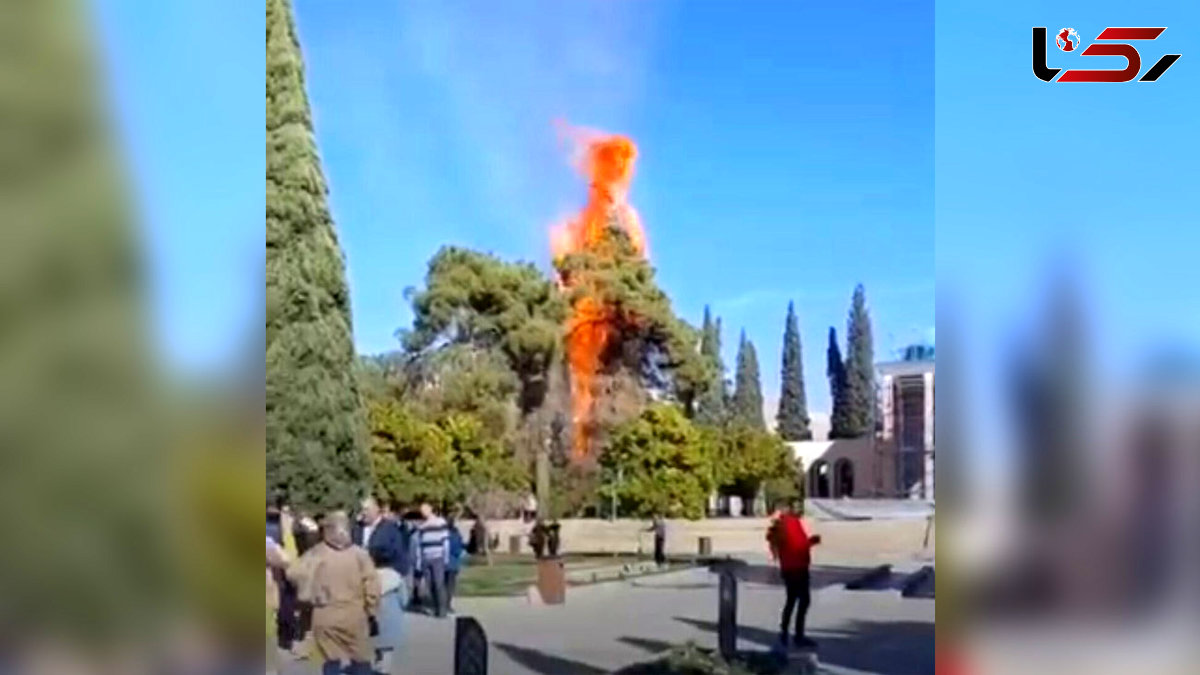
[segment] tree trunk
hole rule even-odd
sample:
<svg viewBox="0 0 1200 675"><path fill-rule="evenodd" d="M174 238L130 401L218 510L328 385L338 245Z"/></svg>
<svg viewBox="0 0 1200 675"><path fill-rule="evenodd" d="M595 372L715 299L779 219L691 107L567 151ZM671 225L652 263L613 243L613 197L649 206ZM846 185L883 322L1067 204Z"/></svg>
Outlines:
<svg viewBox="0 0 1200 675"><path fill-rule="evenodd" d="M550 466L548 441L539 444L536 456L536 486L537 514L539 518L546 519L551 518L550 507Z"/></svg>

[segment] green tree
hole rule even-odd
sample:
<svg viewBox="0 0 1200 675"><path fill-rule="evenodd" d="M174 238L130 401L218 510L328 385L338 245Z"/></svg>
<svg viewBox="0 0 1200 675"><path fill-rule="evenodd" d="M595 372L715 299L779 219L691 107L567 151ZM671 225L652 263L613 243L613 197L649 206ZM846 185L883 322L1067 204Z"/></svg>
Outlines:
<svg viewBox="0 0 1200 675"><path fill-rule="evenodd" d="M781 385L781 394L777 416L777 432L785 441L806 441L812 438L804 385L801 344L797 318L793 303L789 302L783 341Z"/></svg>
<svg viewBox="0 0 1200 675"><path fill-rule="evenodd" d="M712 375L698 401L695 416L697 422L709 425L721 425L728 419L728 388L725 376L725 368L721 355L721 318L713 319L708 306L706 304L701 332L700 354L702 358L706 359Z"/></svg>
<svg viewBox="0 0 1200 675"><path fill-rule="evenodd" d="M523 415L542 405L548 388L548 374L561 352L562 323L565 317L566 307L554 284L529 263L509 263L489 254L451 246L442 248L429 262L424 289L408 289L414 315L412 328L398 332L407 353L417 355L440 349L447 345L469 346L478 351L496 350L504 356L520 384L518 404Z"/></svg>
<svg viewBox="0 0 1200 675"><path fill-rule="evenodd" d="M832 403L829 438L833 439L844 438L852 438L848 414L846 372L839 347L835 328L830 327L827 351L827 378L829 383Z"/></svg>
<svg viewBox="0 0 1200 675"><path fill-rule="evenodd" d="M370 402L368 408L371 427L371 455L376 483L375 493L407 504L422 498L442 503L457 499L460 486L458 466L450 436L435 422L425 420L410 407L396 400Z"/></svg>
<svg viewBox="0 0 1200 675"><path fill-rule="evenodd" d="M435 420L455 413L470 415L482 424L483 430L490 438L507 443L513 441L513 432L518 414L517 395L520 387L519 378L509 367L506 358L497 349L481 349L469 344L453 344L411 359L399 387L398 395L413 404L424 419Z"/></svg>
<svg viewBox="0 0 1200 675"><path fill-rule="evenodd" d="M745 500L753 500L767 483L772 483L776 499L781 496L777 481L781 479L794 482L794 466L789 449L779 436L766 431L738 424L723 428L710 428L705 430L706 442L713 447L718 485L723 493L738 496Z"/></svg>
<svg viewBox="0 0 1200 675"><path fill-rule="evenodd" d="M743 329L740 338L735 381L736 386L731 405L731 414L734 419L755 429L766 429L763 413L763 399L760 381L760 373L755 349L752 342L747 338Z"/></svg>
<svg viewBox="0 0 1200 675"><path fill-rule="evenodd" d="M81 637L92 645L133 644L163 625L163 613L173 611L185 580L175 577L173 528L192 511L170 484L173 454L162 433L170 412L158 373L147 304L145 259L125 171L111 134L104 78L98 75L94 13L82 2L47 0L5 6L0 27L3 66L0 219L0 402L0 491L5 505L0 525L11 543L0 556L0 578L4 578L0 622L9 653L42 637L67 650ZM245 616L234 601L209 618L236 632ZM231 538L210 544L205 563L239 547L222 545L240 536L223 530ZM108 658L90 650L95 669L112 668L117 660ZM235 514L221 524L237 521L237 506L226 500L212 510ZM236 572L222 579L228 589L246 590ZM241 445L237 457L258 458L254 446ZM209 446L203 455L227 458ZM225 495L245 495L228 485ZM188 446L199 441L189 433Z"/></svg>
<svg viewBox="0 0 1200 675"><path fill-rule="evenodd" d="M875 389L873 346L871 324L866 305L864 287L859 283L854 291L847 323L846 386L846 430L848 437L858 438L874 432Z"/></svg>
<svg viewBox="0 0 1200 675"><path fill-rule="evenodd" d="M631 376L644 391L659 391L681 404L689 416L693 413L696 402L712 377L710 364L697 353L701 337L696 330L674 313L669 298L657 284L652 267L633 247L623 229L614 221L606 231L606 236L595 248L557 258L554 263L560 278L569 288L568 303L574 307L582 298L591 298L606 310L615 338L602 356L602 371L614 374L604 378L612 382ZM629 411L618 411L616 422Z"/></svg>
<svg viewBox="0 0 1200 675"><path fill-rule="evenodd" d="M377 481L376 492L382 496L407 502L423 499L446 505L464 503L482 517L498 517L513 504L516 492L528 486L528 473L503 443L488 436L483 422L470 413L452 412L432 420L426 419L408 404L394 400L371 402L368 408L372 431L371 456Z"/></svg>
<svg viewBox="0 0 1200 675"><path fill-rule="evenodd" d="M296 505L321 509L344 508L364 493L369 481L366 422L357 382L345 266L326 200L327 190L313 138L311 116L305 92L302 59L288 1L268 0L266 23L266 474L269 491L285 491Z"/></svg>
<svg viewBox="0 0 1200 675"><path fill-rule="evenodd" d="M667 516L693 518L704 517L708 497L716 485L712 448L676 404L658 403L648 407L636 418L617 427L599 460L608 481L603 490L615 491L622 505L622 511L642 518L658 513Z"/></svg>

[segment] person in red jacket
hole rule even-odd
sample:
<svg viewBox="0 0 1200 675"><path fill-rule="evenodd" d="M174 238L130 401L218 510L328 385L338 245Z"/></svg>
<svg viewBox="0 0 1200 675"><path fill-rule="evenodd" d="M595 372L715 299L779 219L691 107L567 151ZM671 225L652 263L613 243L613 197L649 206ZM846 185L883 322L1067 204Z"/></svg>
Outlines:
<svg viewBox="0 0 1200 675"><path fill-rule="evenodd" d="M788 646L788 627L795 610L795 632L792 646L812 649L816 644L805 635L805 619L811 602L809 569L811 562L811 547L820 543L820 535L809 535L800 517L796 502L788 502L772 524L767 535L772 555L779 565L782 579L786 589L786 602L782 612L780 640L781 646Z"/></svg>

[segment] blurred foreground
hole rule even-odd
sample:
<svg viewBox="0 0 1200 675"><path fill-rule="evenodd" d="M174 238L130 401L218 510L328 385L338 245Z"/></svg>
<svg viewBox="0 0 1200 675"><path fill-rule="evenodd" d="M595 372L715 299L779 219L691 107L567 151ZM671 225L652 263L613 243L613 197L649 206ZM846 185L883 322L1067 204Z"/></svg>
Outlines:
<svg viewBox="0 0 1200 675"><path fill-rule="evenodd" d="M939 646L965 673L1184 673L1200 669L1200 514L1200 361L1177 347L1150 350L1127 359L1104 350L1111 337L1102 327L1107 318L1094 283L1066 260L1056 260L1040 294L1026 299L1027 312L1008 324L1022 328L999 337L1002 348L980 353L989 340L951 307L939 307L943 357L950 360L939 396L943 486L939 524L942 529ZM1154 342L1175 345L1165 335L1154 335Z"/></svg>
<svg viewBox="0 0 1200 675"><path fill-rule="evenodd" d="M249 553L262 528L261 365L234 383L216 374L206 383L171 381L156 359L136 204L122 152L116 151L88 8L66 0L6 3L0 14L0 242L0 525L6 540L0 551L0 672L141 672L249 664L239 653L260 658L262 635L258 549ZM262 359L255 343L250 364Z"/></svg>

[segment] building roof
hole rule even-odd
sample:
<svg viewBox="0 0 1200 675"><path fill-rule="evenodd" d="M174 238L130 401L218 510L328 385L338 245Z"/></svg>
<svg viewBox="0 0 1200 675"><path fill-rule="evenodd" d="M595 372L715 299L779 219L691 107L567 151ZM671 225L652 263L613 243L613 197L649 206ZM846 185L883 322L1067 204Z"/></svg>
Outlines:
<svg viewBox="0 0 1200 675"><path fill-rule="evenodd" d="M876 368L877 372L882 375L902 376L905 375L920 375L926 373L933 373L935 370L935 362L932 360L902 360L898 361L893 361L877 363Z"/></svg>

